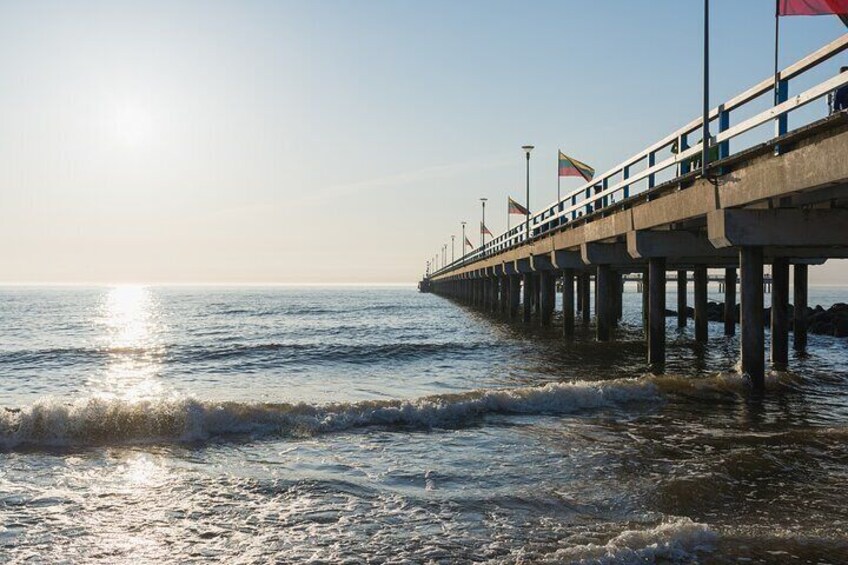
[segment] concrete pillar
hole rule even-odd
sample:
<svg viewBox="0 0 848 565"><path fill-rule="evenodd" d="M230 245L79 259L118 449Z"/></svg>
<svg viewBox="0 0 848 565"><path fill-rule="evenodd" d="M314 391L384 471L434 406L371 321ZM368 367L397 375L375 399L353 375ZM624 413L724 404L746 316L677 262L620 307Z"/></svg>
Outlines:
<svg viewBox="0 0 848 565"><path fill-rule="evenodd" d="M612 318L612 322L614 326L618 326L618 321L623 317L623 299L622 295L623 291L623 277L621 273L615 270L612 275L612 302L614 308Z"/></svg>
<svg viewBox="0 0 848 565"><path fill-rule="evenodd" d="M773 262L772 271L773 282L772 287L771 330L771 361L775 368L781 370L786 368L788 364L788 343L789 321L788 317L789 277L789 263L787 258L775 258Z"/></svg>
<svg viewBox="0 0 848 565"><path fill-rule="evenodd" d="M520 275L510 275L509 296L509 318L513 320L517 319L521 301L521 279Z"/></svg>
<svg viewBox="0 0 848 565"><path fill-rule="evenodd" d="M648 326L649 304L649 297L650 273L648 268L645 268L642 273L642 285L641 289L642 293L642 308L643 328L647 335Z"/></svg>
<svg viewBox="0 0 848 565"><path fill-rule="evenodd" d="M500 307L500 278L496 275L491 275L491 298L490 311L493 313L497 313Z"/></svg>
<svg viewBox="0 0 848 565"><path fill-rule="evenodd" d="M575 326L574 321L575 314L574 269L568 268L563 270L562 291L563 313L563 333L566 338L570 338L574 336L574 330Z"/></svg>
<svg viewBox="0 0 848 565"><path fill-rule="evenodd" d="M540 324L543 326L549 326L551 323L555 306L555 279L553 271L543 271L539 273L540 289Z"/></svg>
<svg viewBox="0 0 848 565"><path fill-rule="evenodd" d="M735 335L736 325L736 267L725 268L724 299L724 331L725 335L730 336Z"/></svg>
<svg viewBox="0 0 848 565"><path fill-rule="evenodd" d="M687 295L688 274L686 270L677 270L677 328L685 328L688 322L687 303L688 298Z"/></svg>
<svg viewBox="0 0 848 565"><path fill-rule="evenodd" d="M533 286L533 278L532 273L523 273L523 323L530 323L532 315L532 302L534 293Z"/></svg>
<svg viewBox="0 0 848 565"><path fill-rule="evenodd" d="M793 323L794 343L794 348L796 352L803 353L806 351L807 339L807 319L808 297L808 266L805 264L797 264L793 266L794 286L794 319Z"/></svg>
<svg viewBox="0 0 848 565"><path fill-rule="evenodd" d="M583 280L582 275L578 275L575 282L576 292L576 310L582 313L583 309L582 298L583 300L582 286Z"/></svg>
<svg viewBox="0 0 848 565"><path fill-rule="evenodd" d="M707 266L696 266L693 274L694 282L694 297L695 319L695 341L704 343L708 341L707 291Z"/></svg>
<svg viewBox="0 0 848 565"><path fill-rule="evenodd" d="M533 304L535 313L537 317L541 318L542 305L541 297L542 293L542 278L540 272L536 272L533 276L534 299Z"/></svg>
<svg viewBox="0 0 848 565"><path fill-rule="evenodd" d="M600 265L597 267L595 288L596 328L596 336L598 341L609 341L611 336L611 327L612 307L609 300L611 280L611 271L609 265Z"/></svg>
<svg viewBox="0 0 848 565"><path fill-rule="evenodd" d="M581 282L582 308L581 310L583 323L588 326L591 318L590 298L591 286L590 288L591 281L589 272L585 272L581 275L582 283Z"/></svg>
<svg viewBox="0 0 848 565"><path fill-rule="evenodd" d="M666 258L652 257L649 261L649 310L648 333L648 363L655 367L661 367L665 362L665 321L666 299Z"/></svg>
<svg viewBox="0 0 848 565"><path fill-rule="evenodd" d="M501 297L501 302L499 310L500 310L501 316L507 316L509 313L509 283L511 282L509 276L505 275L501 275L500 279Z"/></svg>
<svg viewBox="0 0 848 565"><path fill-rule="evenodd" d="M740 252L740 268L741 332L742 336L741 345L741 369L743 373L749 375L753 386L758 389L764 388L765 363L763 315L763 247L741 247Z"/></svg>

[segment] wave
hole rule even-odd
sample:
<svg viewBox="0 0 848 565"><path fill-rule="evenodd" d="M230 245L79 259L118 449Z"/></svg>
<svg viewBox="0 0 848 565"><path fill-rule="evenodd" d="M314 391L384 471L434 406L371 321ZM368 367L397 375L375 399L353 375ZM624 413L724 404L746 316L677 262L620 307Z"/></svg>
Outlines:
<svg viewBox="0 0 848 565"><path fill-rule="evenodd" d="M375 426L387 426L420 429L456 427L472 423L490 414L521 414L534 415L574 413L582 410L612 408L631 403L660 402L656 387L649 382L634 378L602 382L551 383L543 386L502 389L483 389L454 394L430 396L412 400L379 400L335 403L322 405L302 403L289 404L212 402L188 398L135 401L95 397L66 402L56 399L47 399L21 408L0 410L0 448L86 446L120 443L155 443L192 442L233 435L303 437Z"/></svg>
<svg viewBox="0 0 848 565"><path fill-rule="evenodd" d="M697 560L698 554L712 552L719 536L704 524L694 522L688 518L679 518L658 525L652 528L637 530L626 530L603 545L597 544L589 544L560 549L553 553L541 557L538 561L544 563L571 563L612 565L616 564L661 563L690 563Z"/></svg>
<svg viewBox="0 0 848 565"><path fill-rule="evenodd" d="M248 344L238 343L207 346L195 345L171 347L159 344L149 347L62 348L37 350L25 350L0 353L0 364L15 368L96 363L116 357L126 357L184 363L236 360L252 361L261 358L277 364L296 361L300 363L308 362L358 364L382 363L389 361L413 361L434 356L455 358L490 348L490 344L453 342L443 343L417 342L364 345L342 345L326 343L303 344L270 342Z"/></svg>

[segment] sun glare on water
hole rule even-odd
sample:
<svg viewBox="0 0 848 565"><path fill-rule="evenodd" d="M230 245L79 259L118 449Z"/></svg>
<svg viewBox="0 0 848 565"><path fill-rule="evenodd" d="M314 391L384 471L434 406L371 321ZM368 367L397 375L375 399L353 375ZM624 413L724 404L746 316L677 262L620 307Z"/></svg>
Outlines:
<svg viewBox="0 0 848 565"><path fill-rule="evenodd" d="M95 375L90 383L94 394L100 396L136 400L153 398L161 396L163 388L157 376L160 365L161 348L157 338L161 330L158 319L158 306L149 289L142 286L119 286L111 289L103 297L95 323L100 333L100 351L106 355L107 361L102 372Z"/></svg>

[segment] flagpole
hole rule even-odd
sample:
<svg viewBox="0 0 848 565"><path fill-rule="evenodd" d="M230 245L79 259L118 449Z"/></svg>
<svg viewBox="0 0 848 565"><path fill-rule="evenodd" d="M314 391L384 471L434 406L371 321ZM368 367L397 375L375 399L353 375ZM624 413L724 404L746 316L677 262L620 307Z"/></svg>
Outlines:
<svg viewBox="0 0 848 565"><path fill-rule="evenodd" d="M780 104L779 103L780 94L779 96L779 34L780 28L779 24L780 20L779 14L780 6L780 0L775 0L775 23L774 46L774 105Z"/></svg>
<svg viewBox="0 0 848 565"><path fill-rule="evenodd" d="M559 203L561 199L560 186L560 182L561 178L559 174L559 151L558 149L557 158L557 211L558 213L559 209Z"/></svg>
<svg viewBox="0 0 848 565"><path fill-rule="evenodd" d="M704 0L704 48L703 93L703 113L702 136L702 178L707 176L710 136L709 135L709 0Z"/></svg>

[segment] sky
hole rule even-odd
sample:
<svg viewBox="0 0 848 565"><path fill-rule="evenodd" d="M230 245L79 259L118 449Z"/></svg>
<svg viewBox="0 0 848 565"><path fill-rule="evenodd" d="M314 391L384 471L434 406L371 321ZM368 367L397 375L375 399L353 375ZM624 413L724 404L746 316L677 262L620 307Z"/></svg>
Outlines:
<svg viewBox="0 0 848 565"><path fill-rule="evenodd" d="M489 198L487 224L496 235L506 229L506 195L523 199L525 164L521 145L535 144L531 162L531 209L553 202L556 194L556 151L560 148L603 172L699 115L701 105L702 5L701 0L501 2L497 1L328 1L0 2L0 283L405 283L419 279L427 262L454 234L459 254L461 221L480 222L480 196ZM767 77L773 72L774 1L769 0L711 0L711 100L715 105ZM836 17L798 17L781 20L781 65L789 64L846 32ZM812 283L843 283L848 261L836 261L812 270ZM820 72L827 74L848 61L844 55ZM563 190L578 188L576 179L562 179Z"/></svg>

